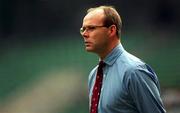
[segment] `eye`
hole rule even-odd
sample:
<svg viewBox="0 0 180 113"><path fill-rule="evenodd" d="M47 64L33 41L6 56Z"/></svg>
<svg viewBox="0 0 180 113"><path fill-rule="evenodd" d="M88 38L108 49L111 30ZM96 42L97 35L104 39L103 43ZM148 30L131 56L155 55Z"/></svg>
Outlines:
<svg viewBox="0 0 180 113"><path fill-rule="evenodd" d="M88 26L87 29L92 30L93 30L97 27L93 26Z"/></svg>
<svg viewBox="0 0 180 113"><path fill-rule="evenodd" d="M81 28L80 27L80 32L81 34L86 31L89 32L94 31L96 28L107 27L103 25L99 26L95 25L89 25L91 26L86 26L85 28L85 26Z"/></svg>

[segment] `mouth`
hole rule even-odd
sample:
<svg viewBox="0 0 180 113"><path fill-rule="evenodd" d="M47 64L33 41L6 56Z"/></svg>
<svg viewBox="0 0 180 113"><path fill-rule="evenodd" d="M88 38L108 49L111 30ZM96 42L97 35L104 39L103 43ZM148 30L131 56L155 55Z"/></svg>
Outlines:
<svg viewBox="0 0 180 113"><path fill-rule="evenodd" d="M91 42L85 41L84 44L85 42L85 46L90 46L91 44Z"/></svg>

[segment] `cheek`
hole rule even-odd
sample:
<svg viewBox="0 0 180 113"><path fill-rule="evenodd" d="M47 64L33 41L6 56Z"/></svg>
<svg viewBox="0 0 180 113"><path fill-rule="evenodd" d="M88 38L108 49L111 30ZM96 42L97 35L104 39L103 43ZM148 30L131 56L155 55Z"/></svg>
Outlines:
<svg viewBox="0 0 180 113"><path fill-rule="evenodd" d="M107 37L98 37L98 39L96 39L95 46L96 48L101 50L102 49L107 47L108 42L106 38Z"/></svg>
<svg viewBox="0 0 180 113"><path fill-rule="evenodd" d="M107 41L107 35L104 33L105 34L101 33L94 33L90 35L91 39L91 40L95 46L102 46L107 43L108 39Z"/></svg>
<svg viewBox="0 0 180 113"><path fill-rule="evenodd" d="M108 39L106 34L102 34L97 38L99 39L97 39L99 43L104 44L109 40L106 39Z"/></svg>

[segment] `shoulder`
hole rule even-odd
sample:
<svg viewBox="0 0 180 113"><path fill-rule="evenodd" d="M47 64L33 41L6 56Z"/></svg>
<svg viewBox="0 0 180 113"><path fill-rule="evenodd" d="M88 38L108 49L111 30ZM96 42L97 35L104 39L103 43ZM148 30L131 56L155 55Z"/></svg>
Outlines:
<svg viewBox="0 0 180 113"><path fill-rule="evenodd" d="M118 60L122 62L122 63L130 68L133 68L139 66L137 65L141 65L145 64L141 59L125 51L124 51L122 55L120 56Z"/></svg>
<svg viewBox="0 0 180 113"><path fill-rule="evenodd" d="M127 87L132 86L133 86L133 87L138 85L138 84L142 86L144 85L147 86L145 85L150 85L154 84L159 90L159 82L157 76L150 66L144 63L145 64L141 64L136 66L132 66L126 70L126 72L124 74L124 83L125 83Z"/></svg>
<svg viewBox="0 0 180 113"><path fill-rule="evenodd" d="M121 56L120 55L116 62L118 66L119 69L123 68L124 72L124 79L127 80L131 79L136 81L137 80L149 78L156 83L157 83L157 77L153 69L147 64L143 61L137 57L125 51Z"/></svg>
<svg viewBox="0 0 180 113"><path fill-rule="evenodd" d="M118 70L122 70L120 71L125 73L126 72L127 72L129 73L139 69L144 68L145 62L142 61L142 60L135 56L125 51L118 57L118 58L115 63L114 65L118 67Z"/></svg>

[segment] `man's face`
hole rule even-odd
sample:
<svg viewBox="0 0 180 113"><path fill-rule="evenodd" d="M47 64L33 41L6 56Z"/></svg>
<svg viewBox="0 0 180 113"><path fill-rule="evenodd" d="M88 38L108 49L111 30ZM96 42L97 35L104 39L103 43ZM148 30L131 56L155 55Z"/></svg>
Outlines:
<svg viewBox="0 0 180 113"><path fill-rule="evenodd" d="M103 23L104 15L103 10L98 9L100 10L95 10L90 12L84 17L82 26L81 33L83 37L85 45L85 49L90 52L99 53L101 53L105 51L108 43L109 38L108 37L108 28L106 27L104 27Z"/></svg>

